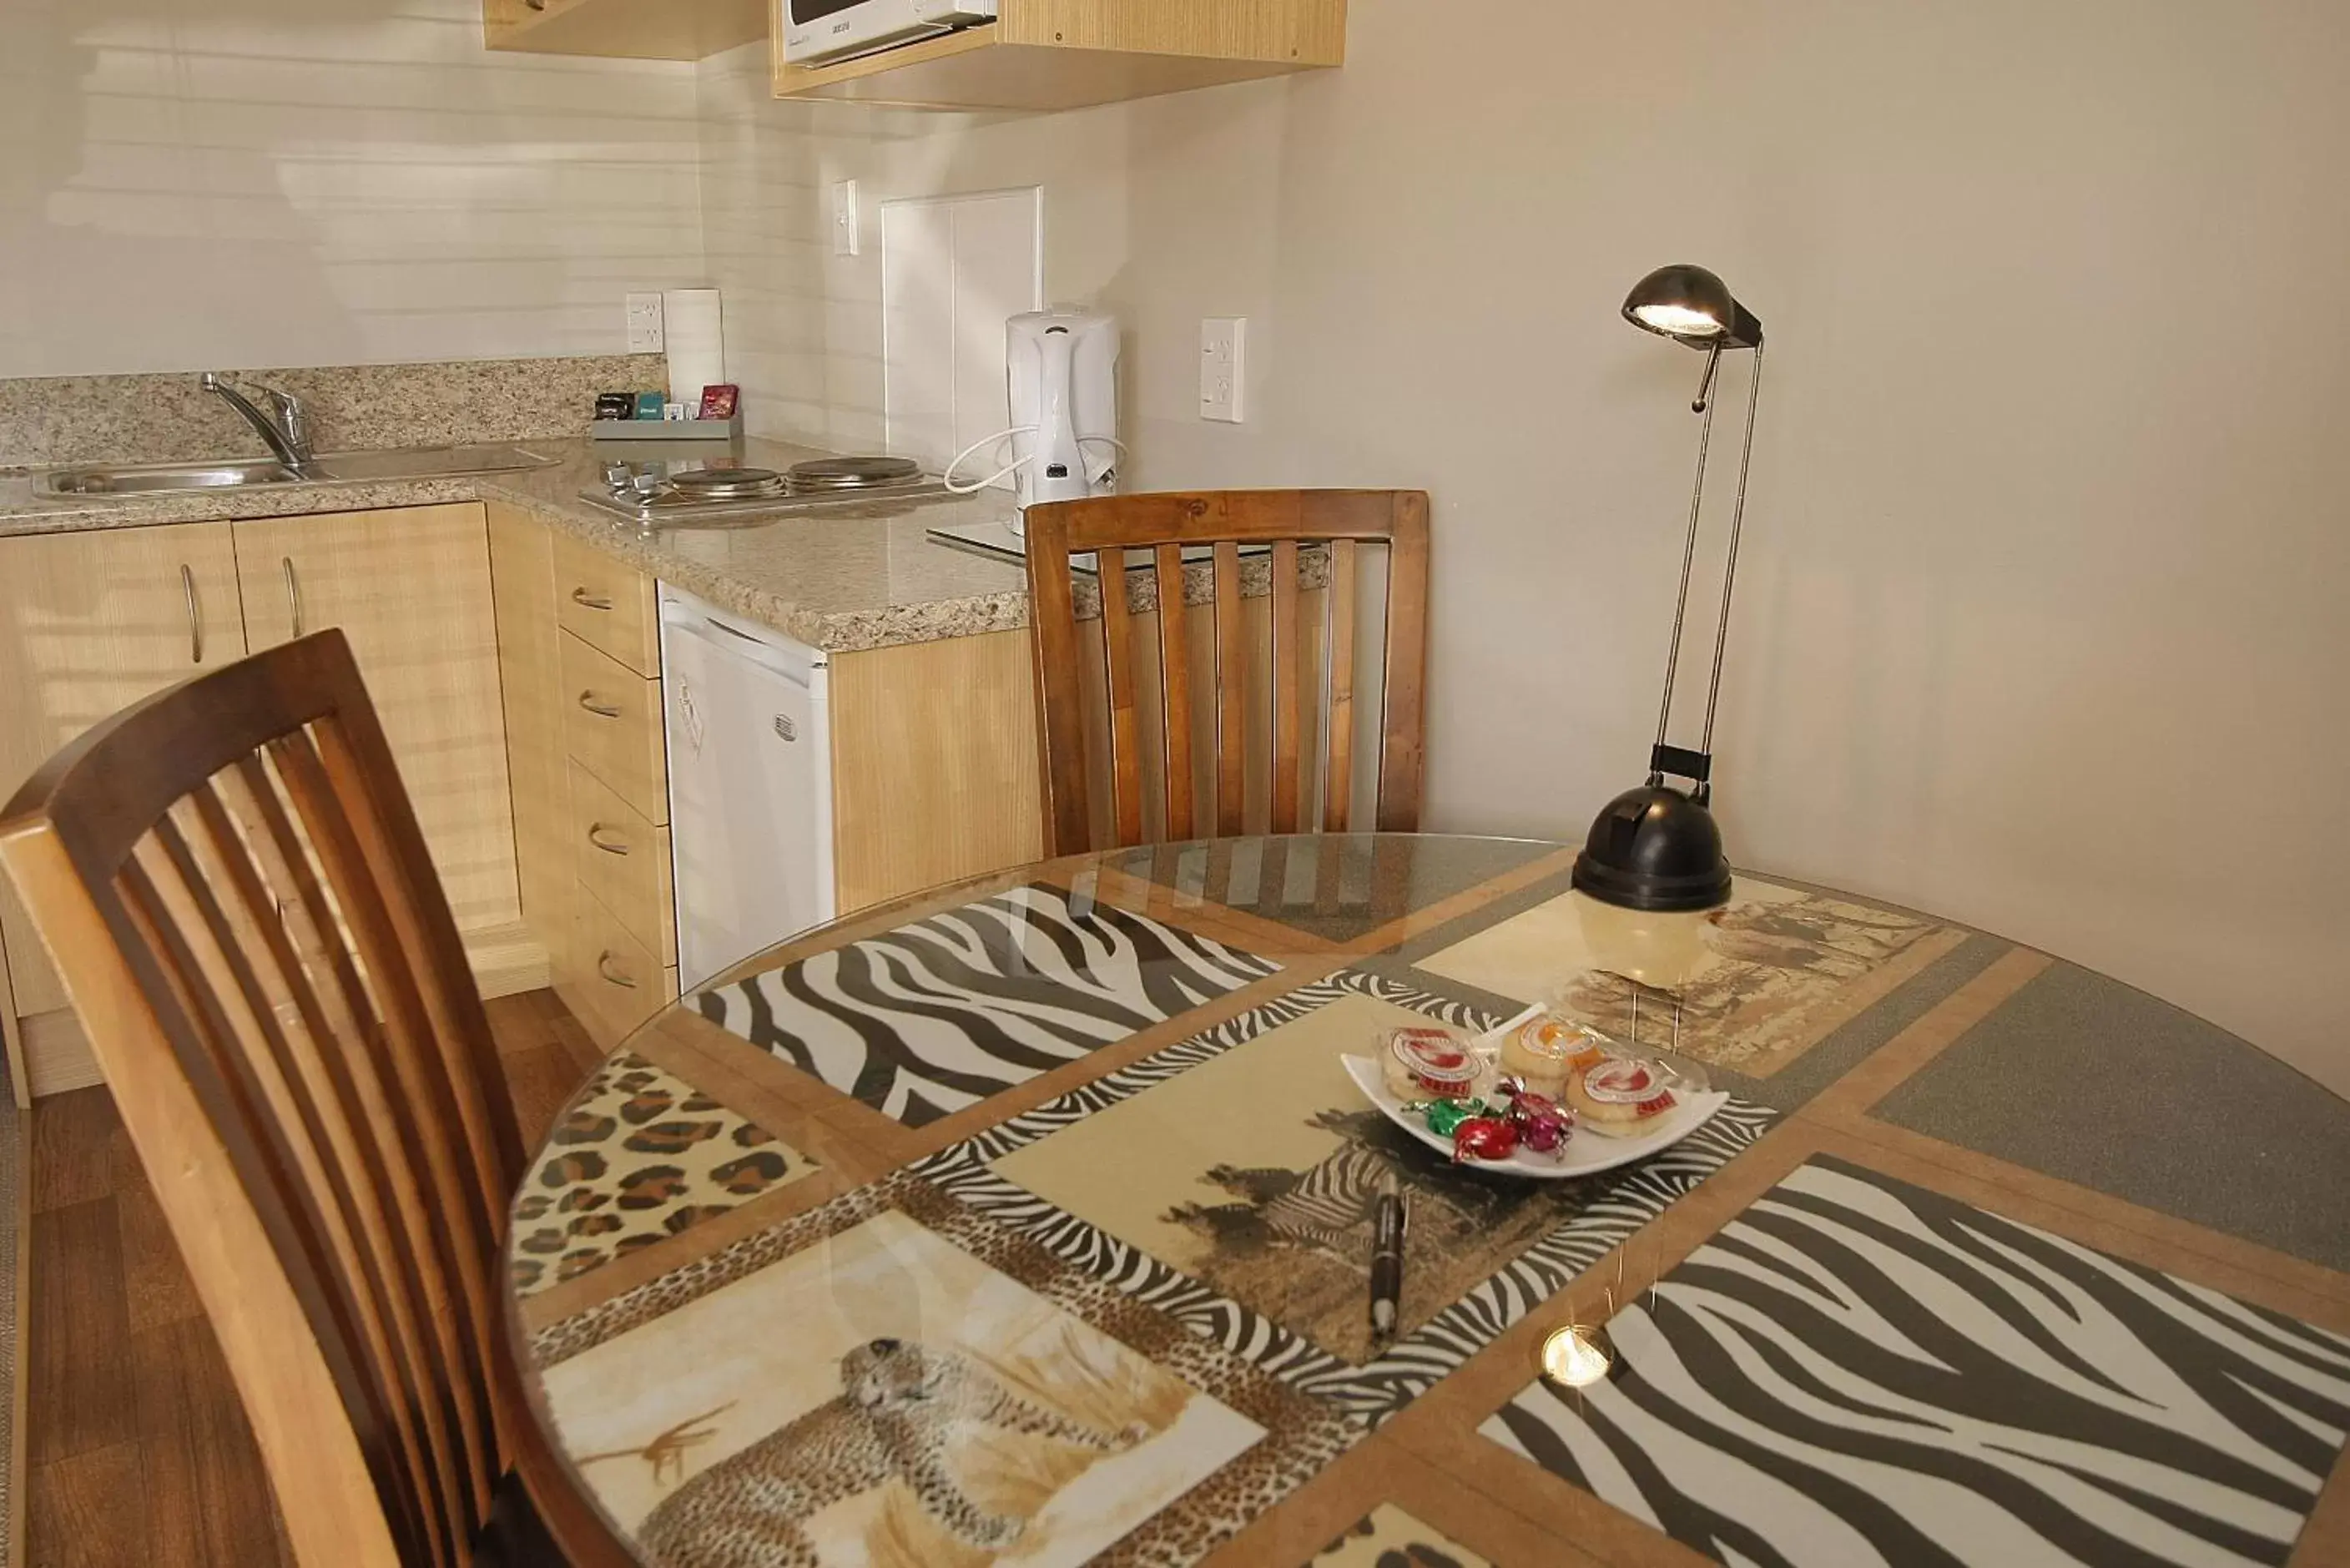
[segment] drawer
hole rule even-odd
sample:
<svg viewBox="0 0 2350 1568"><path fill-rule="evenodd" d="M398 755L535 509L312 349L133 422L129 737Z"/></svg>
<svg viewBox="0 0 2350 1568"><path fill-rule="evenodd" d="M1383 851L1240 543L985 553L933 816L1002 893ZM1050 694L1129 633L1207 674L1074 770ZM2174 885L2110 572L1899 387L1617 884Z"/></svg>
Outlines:
<svg viewBox="0 0 2350 1568"><path fill-rule="evenodd" d="M665 825L669 817L660 681L645 678L574 637L562 635L559 661L565 748L572 762L585 767L641 816L654 825Z"/></svg>
<svg viewBox="0 0 2350 1568"><path fill-rule="evenodd" d="M658 606L654 580L629 563L558 532L553 534L553 556L558 621L565 629L639 675L653 678L660 673Z"/></svg>
<svg viewBox="0 0 2350 1568"><path fill-rule="evenodd" d="M574 763L569 767L569 838L577 882L669 967L677 962L670 828L650 823L585 768Z"/></svg>
<svg viewBox="0 0 2350 1568"><path fill-rule="evenodd" d="M677 973L582 887L576 890L567 955L569 967L558 994L599 1045L608 1051L677 996Z"/></svg>

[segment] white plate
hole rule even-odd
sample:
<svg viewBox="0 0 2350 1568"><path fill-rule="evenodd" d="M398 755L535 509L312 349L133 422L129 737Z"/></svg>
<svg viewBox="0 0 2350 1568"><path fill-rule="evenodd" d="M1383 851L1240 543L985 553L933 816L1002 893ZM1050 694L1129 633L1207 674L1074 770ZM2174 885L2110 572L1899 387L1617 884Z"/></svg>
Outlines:
<svg viewBox="0 0 2350 1568"><path fill-rule="evenodd" d="M1566 1143L1565 1159L1521 1149L1506 1160L1469 1162L1472 1168L1537 1179L1558 1179L1585 1176L1623 1166L1669 1147L1701 1127L1731 1098L1725 1092L1679 1096L1679 1104L1638 1137L1611 1137L1578 1125ZM1450 1158L1453 1151L1452 1139L1430 1132L1420 1116L1403 1110L1403 1103L1387 1088L1381 1064L1372 1057L1346 1055L1341 1062L1359 1089L1392 1121L1430 1147ZM1481 1051L1496 1048L1502 1034L1541 1010L1537 1007L1527 1010L1474 1043Z"/></svg>

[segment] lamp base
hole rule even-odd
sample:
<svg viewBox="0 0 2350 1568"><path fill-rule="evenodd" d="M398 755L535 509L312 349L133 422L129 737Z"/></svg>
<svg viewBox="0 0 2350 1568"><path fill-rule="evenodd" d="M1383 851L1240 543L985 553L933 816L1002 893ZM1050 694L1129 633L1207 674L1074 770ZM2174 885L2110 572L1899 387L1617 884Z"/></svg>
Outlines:
<svg viewBox="0 0 2350 1568"><path fill-rule="evenodd" d="M1659 783L1625 791L1599 813L1571 873L1573 888L1601 902L1641 912L1699 911L1726 903L1731 888L1731 872L1723 854L1720 830L1709 808L1685 793Z"/></svg>

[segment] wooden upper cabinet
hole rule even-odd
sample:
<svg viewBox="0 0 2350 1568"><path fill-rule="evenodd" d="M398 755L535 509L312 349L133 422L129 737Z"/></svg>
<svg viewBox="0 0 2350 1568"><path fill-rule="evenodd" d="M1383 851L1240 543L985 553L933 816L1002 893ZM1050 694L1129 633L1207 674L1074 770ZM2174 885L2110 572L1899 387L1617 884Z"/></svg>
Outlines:
<svg viewBox="0 0 2350 1568"><path fill-rule="evenodd" d="M471 933L521 925L521 912L484 508L476 502L452 504L241 521L233 525L247 638L255 651L329 626L341 627L351 642L460 929Z"/></svg>
<svg viewBox="0 0 2350 1568"><path fill-rule="evenodd" d="M487 47L494 50L604 57L695 60L768 36L768 0L484 0L484 19Z"/></svg>
<svg viewBox="0 0 2350 1568"><path fill-rule="evenodd" d="M231 527L226 522L0 538L0 802L8 798L57 750L123 707L203 670L232 662L245 654ZM16 1015L29 1016L65 1008L69 1002L7 877L0 875L0 931L5 931L7 980Z"/></svg>
<svg viewBox="0 0 2350 1568"><path fill-rule="evenodd" d="M783 62L778 24L775 88L777 97L823 98L940 109L1046 111L1066 109L1343 64L1347 0L1001 0L998 21L843 63L809 67Z"/></svg>

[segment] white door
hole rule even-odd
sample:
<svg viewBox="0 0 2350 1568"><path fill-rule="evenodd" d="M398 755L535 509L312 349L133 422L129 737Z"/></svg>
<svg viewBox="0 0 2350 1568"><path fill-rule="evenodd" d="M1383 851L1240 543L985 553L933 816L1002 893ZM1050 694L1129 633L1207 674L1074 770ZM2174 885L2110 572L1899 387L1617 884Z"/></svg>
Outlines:
<svg viewBox="0 0 2350 1568"><path fill-rule="evenodd" d="M1005 322L1009 317L1043 308L1041 188L886 202L881 209L885 446L937 468L973 441L1004 430L1010 422L1006 380ZM972 472L983 476L1010 458L1008 445L994 463L975 456Z"/></svg>
<svg viewBox="0 0 2350 1568"><path fill-rule="evenodd" d="M664 587L662 593L664 683L681 987L691 988L755 951L832 918L835 903L828 742L820 654Z"/></svg>

